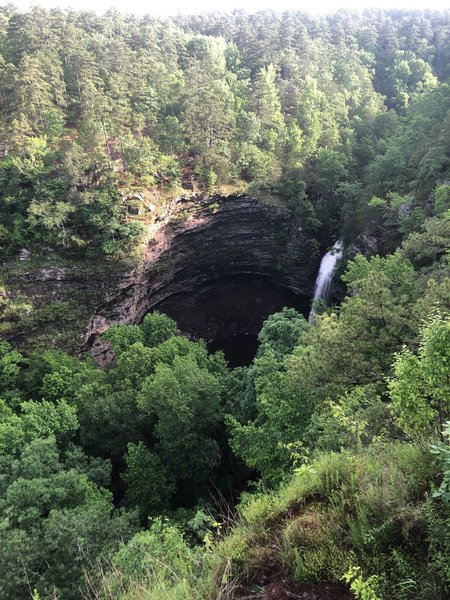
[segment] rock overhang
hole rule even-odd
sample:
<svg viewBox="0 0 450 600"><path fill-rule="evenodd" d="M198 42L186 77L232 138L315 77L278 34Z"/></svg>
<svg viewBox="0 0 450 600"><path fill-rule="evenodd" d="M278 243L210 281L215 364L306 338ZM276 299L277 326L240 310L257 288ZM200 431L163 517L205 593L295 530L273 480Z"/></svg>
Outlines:
<svg viewBox="0 0 450 600"><path fill-rule="evenodd" d="M124 277L119 289L99 307L89 324L84 346L100 362L108 361L113 355L99 337L106 328L115 323L138 324L149 311L162 307L184 294L197 293L206 286L214 286L237 277L260 278L292 294L308 298L312 295L316 270L320 259L316 241L304 233L285 208L264 203L249 196L237 196L225 197L215 196L209 199L177 200L168 217L159 223L153 238L146 246L139 265ZM196 337L195 332L189 331L189 335Z"/></svg>

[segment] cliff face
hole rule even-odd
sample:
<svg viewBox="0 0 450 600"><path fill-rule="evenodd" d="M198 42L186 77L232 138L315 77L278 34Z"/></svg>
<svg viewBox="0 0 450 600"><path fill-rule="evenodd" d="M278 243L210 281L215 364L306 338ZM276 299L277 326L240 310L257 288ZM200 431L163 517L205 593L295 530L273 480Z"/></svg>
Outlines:
<svg viewBox="0 0 450 600"><path fill-rule="evenodd" d="M125 276L118 291L97 310L88 327L84 346L101 362L110 359L110 352L98 336L113 323L137 324L151 310L157 308L161 310L170 305L181 315L178 297L197 323L204 321L199 313L206 304L205 289L216 288L216 297L220 295L222 304L226 304L227 289L239 287L237 278L245 276L262 281L269 282L278 289L296 296L311 297L319 259L316 244L294 225L288 211L264 204L247 196L222 198L214 197L206 201L178 201L166 222L161 224L145 250L140 265ZM220 332L214 325L195 331L196 326L193 322L185 327L190 335L212 337L227 334L222 323ZM245 315L240 315L241 322L245 321Z"/></svg>

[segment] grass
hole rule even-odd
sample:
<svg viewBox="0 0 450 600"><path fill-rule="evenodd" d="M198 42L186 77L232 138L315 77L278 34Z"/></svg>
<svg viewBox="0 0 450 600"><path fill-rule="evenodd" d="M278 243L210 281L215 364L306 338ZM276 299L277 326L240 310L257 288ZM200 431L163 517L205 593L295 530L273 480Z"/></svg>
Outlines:
<svg viewBox="0 0 450 600"><path fill-rule="evenodd" d="M399 442L363 450L357 456L346 452L324 454L277 491L259 495L246 499L240 508L239 522L230 534L216 546L217 574L227 567L238 581L257 583L268 566L274 571L287 569L298 582L339 582L345 573L353 566L361 567L361 577L376 576L385 598L406 598L402 591L414 584L414 598L431 598L424 592L429 575L426 565L427 561L425 507L430 500L428 494L431 482L437 473L427 448ZM397 591L388 590L394 582Z"/></svg>
<svg viewBox="0 0 450 600"><path fill-rule="evenodd" d="M141 533L120 551L109 570L102 574L101 581L92 598L110 600L117 598L124 600L228 600L247 597L263 597L267 582L291 581L293 586L321 585L324 581L337 586L351 586L355 598L376 600L444 600L448 591L445 561L445 546L441 545L442 530L448 522L448 510L438 510L429 492L439 472L427 447L399 441L373 445L354 454L347 452L321 454L277 490L244 495L236 515L224 524L225 535L218 534L213 544L209 541L204 548L191 548L178 530L169 524ZM430 554L428 542L431 538L435 558Z"/></svg>

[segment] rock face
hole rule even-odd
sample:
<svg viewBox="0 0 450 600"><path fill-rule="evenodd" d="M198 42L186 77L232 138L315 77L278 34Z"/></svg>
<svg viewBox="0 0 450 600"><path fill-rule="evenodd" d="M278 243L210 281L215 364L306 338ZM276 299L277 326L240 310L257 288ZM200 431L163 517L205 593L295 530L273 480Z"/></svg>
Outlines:
<svg viewBox="0 0 450 600"><path fill-rule="evenodd" d="M178 200L168 219L159 226L144 252L140 265L125 276L118 292L100 307L89 324L84 346L100 363L111 359L111 351L100 341L100 334L113 323L138 324L150 310L176 304L177 295L203 294L206 286L220 288L221 282L244 276L261 278L296 295L311 298L320 259L315 242L305 235L300 228L292 223L291 215L287 210L262 203L247 196L217 197L192 201ZM206 335L210 338L215 335L213 324L209 331L187 331L191 335ZM191 298L186 307L200 304Z"/></svg>

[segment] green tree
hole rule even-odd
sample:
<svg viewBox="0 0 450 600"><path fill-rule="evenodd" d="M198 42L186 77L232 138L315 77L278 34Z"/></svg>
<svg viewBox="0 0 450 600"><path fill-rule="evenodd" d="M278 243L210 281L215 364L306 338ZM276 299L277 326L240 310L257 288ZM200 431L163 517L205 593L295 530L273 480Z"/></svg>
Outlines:
<svg viewBox="0 0 450 600"><path fill-rule="evenodd" d="M286 133L286 128L281 109L279 94L276 85L276 74L274 66L271 64L266 67L261 68L256 77L253 83L250 101L250 105L257 116L261 125L259 143L262 149L271 152L276 151L284 141Z"/></svg>
<svg viewBox="0 0 450 600"><path fill-rule="evenodd" d="M102 337L105 341L110 342L115 353L118 355L128 349L129 346L138 342L143 342L144 338L144 334L141 328L137 325L114 324L107 329L102 335Z"/></svg>
<svg viewBox="0 0 450 600"><path fill-rule="evenodd" d="M306 428L311 411L311 404L303 392L293 387L291 381L286 372L285 362L299 342L301 333L308 328L305 319L294 310L285 308L281 312L270 316L265 322L259 335L260 346L257 357L245 376L245 387L233 408L235 413L226 417L231 431L230 444L235 453L242 457L248 466L257 469L266 483L275 483L281 479L285 471L289 468L291 453L289 445L300 440Z"/></svg>
<svg viewBox="0 0 450 600"><path fill-rule="evenodd" d="M396 356L394 367L394 375L389 384L393 413L398 423L409 435L414 436L426 435L441 430L445 422L450 417L450 318L438 315L423 327L420 337L420 345L416 355L406 348Z"/></svg>
<svg viewBox="0 0 450 600"><path fill-rule="evenodd" d="M11 345L4 341L0 341L0 397L8 401L11 406L18 404L22 398L22 392L20 388L22 368L27 362L24 356L20 353Z"/></svg>
<svg viewBox="0 0 450 600"><path fill-rule="evenodd" d="M143 586L153 598L169 595L184 600L194 597L200 584L197 568L201 559L201 550L191 548L184 538L182 532L176 526L161 518L156 518L146 531L139 532L127 543L122 546L113 558L113 568L103 582L102 588L108 594L112 589L114 593L131 593Z"/></svg>
<svg viewBox="0 0 450 600"><path fill-rule="evenodd" d="M317 212L309 198L306 192L306 182L302 179L303 171L298 168L291 168L284 172L278 183L278 193L287 200L288 207L291 211L296 224L309 233L317 231L321 224L317 216Z"/></svg>
<svg viewBox="0 0 450 600"><path fill-rule="evenodd" d="M36 588L43 597L57 593L66 599L75 599L84 587L84 573L87 567L103 555L117 548L121 538L135 530L128 515L115 513L110 492L98 487L88 476L96 474L104 478L109 469L97 461L96 465L79 451L74 451L71 440L79 428L74 409L62 401L56 404L43 401L22 403L18 414L3 409L0 430L0 461L2 468L0 514L4 525L0 533L3 552L0 567L0 594L5 597L29 598L31 589Z"/></svg>
<svg viewBox="0 0 450 600"><path fill-rule="evenodd" d="M157 346L178 333L177 324L170 318L164 314L160 313L157 311L153 311L152 313L148 313L144 318L142 324L140 325L144 338L144 344L148 347L152 347Z"/></svg>
<svg viewBox="0 0 450 600"><path fill-rule="evenodd" d="M154 515L160 514L170 506L169 502L176 488L172 479L156 453L149 451L141 441L139 444L129 444L127 453L125 457L127 468L124 475L124 479L128 484L127 493L127 497L131 503L138 507L142 518Z"/></svg>
<svg viewBox="0 0 450 600"><path fill-rule="evenodd" d="M302 331L306 330L307 324L303 316L291 308L284 308L283 310L268 317L264 323L262 328L258 336L258 339L261 345L257 355L262 356L267 352L272 351L281 357L291 354L298 342Z"/></svg>
<svg viewBox="0 0 450 600"><path fill-rule="evenodd" d="M233 109L233 97L227 82L223 77L223 70L225 66L223 55L223 49L219 45L207 44L202 40L201 51L196 53L186 73L187 89L181 120L186 139L199 167L204 168L211 168L222 181L227 181L230 165L229 142L233 133L235 121Z"/></svg>
<svg viewBox="0 0 450 600"><path fill-rule="evenodd" d="M156 451L170 474L179 482L183 481L183 489L199 494L207 485L213 470L217 467L220 455L216 438L222 414L221 401L221 386L219 380L206 368L199 365L193 356L176 356L171 365L159 363L154 373L145 382L138 400L138 406L157 421L153 430L157 441Z"/></svg>

